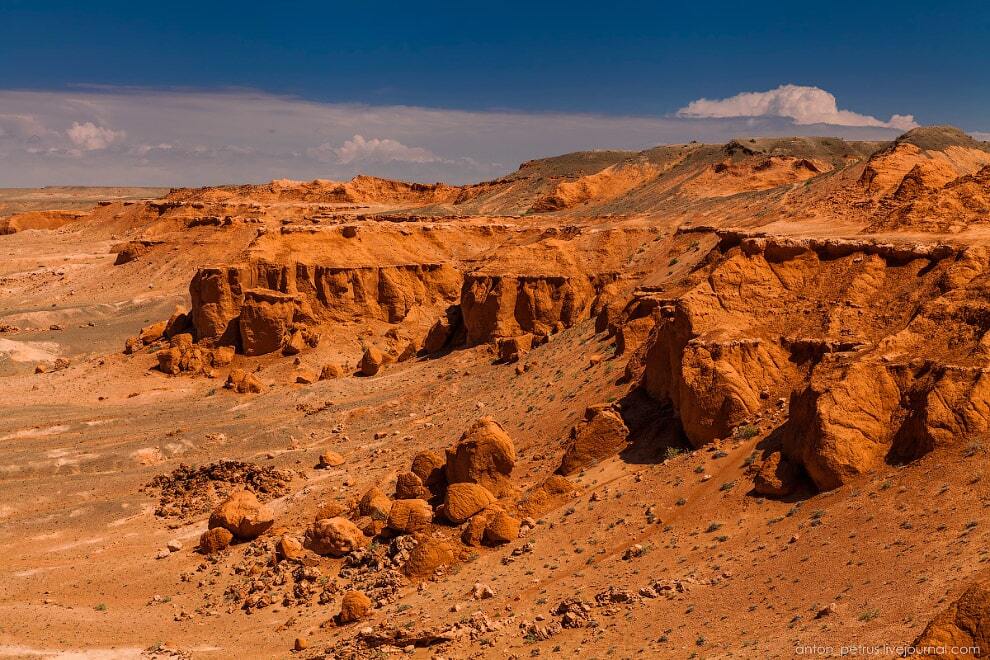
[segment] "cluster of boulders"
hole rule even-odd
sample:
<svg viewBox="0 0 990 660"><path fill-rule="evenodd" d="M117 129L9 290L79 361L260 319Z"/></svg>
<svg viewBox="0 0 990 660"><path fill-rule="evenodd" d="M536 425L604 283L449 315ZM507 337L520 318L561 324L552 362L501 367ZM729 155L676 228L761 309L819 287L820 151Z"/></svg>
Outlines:
<svg viewBox="0 0 990 660"><path fill-rule="evenodd" d="M405 569L407 574L428 575L442 565L451 563L456 554L447 541L430 536L434 521L463 526L461 538L466 545L497 545L518 538L521 522L499 503L499 498L512 497L516 492L511 480L511 472L515 462L515 452L511 439L493 419L484 418L475 423L443 457L427 450L416 455L408 472L398 474L392 498L378 487L372 487L361 496L352 520L340 515L316 521L306 536L306 546L319 554L343 556L370 543L371 538L380 536L415 535L417 542Z"/></svg>
<svg viewBox="0 0 990 660"><path fill-rule="evenodd" d="M184 333L172 336L168 348L158 351L157 355L159 370L163 373L170 375L177 375L181 373L200 374L215 377L217 368L229 366L234 357L234 349L230 347L219 347L208 349L195 345L191 334Z"/></svg>
<svg viewBox="0 0 990 660"><path fill-rule="evenodd" d="M359 567L386 567L405 579L427 579L460 561L463 550L448 532L450 525L460 526L460 541L467 546L501 545L520 537L521 529L537 524L531 518L523 522L511 512L518 492L510 477L516 460L513 441L496 421L485 417L475 422L443 456L430 451L417 453L408 471L397 475L393 492L389 495L379 487L371 487L349 508L333 502L323 504L301 538L286 534L270 547L274 562L301 562L307 553L345 559L341 575L353 573ZM248 490L236 490L210 514L208 530L201 535L198 550L205 554L219 553L232 543L252 541L271 529L275 520L273 509ZM373 604L366 594L356 591L344 597L337 623L344 624L366 617ZM341 465L346 460L334 451L324 451L318 467L328 468Z"/></svg>
<svg viewBox="0 0 990 660"><path fill-rule="evenodd" d="M170 340L179 334L188 334L192 332L191 320L188 314L177 310L169 319L157 322L141 329L138 334L127 339L125 343L124 354L130 354L136 353L148 347Z"/></svg>

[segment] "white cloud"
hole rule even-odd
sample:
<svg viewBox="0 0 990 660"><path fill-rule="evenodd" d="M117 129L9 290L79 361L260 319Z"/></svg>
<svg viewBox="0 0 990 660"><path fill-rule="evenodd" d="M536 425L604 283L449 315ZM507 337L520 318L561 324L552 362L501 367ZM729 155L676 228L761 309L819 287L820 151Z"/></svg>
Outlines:
<svg viewBox="0 0 990 660"><path fill-rule="evenodd" d="M105 127L98 126L91 122L79 123L74 121L72 126L65 132L73 144L86 151L90 151L106 149L114 142L126 136L125 131L115 131Z"/></svg>
<svg viewBox="0 0 990 660"><path fill-rule="evenodd" d="M221 91L107 90L64 92L0 91L0 156L0 180L6 186L34 186L59 184L179 186L268 181L277 178L346 180L359 173L409 180L459 183L484 180L503 175L525 160L580 150L607 148L639 150L665 143L682 143L692 140L721 143L737 137L822 134L821 126L805 128L794 118L776 116L707 118L603 116L585 114L455 110L417 107L322 103L250 91ZM851 139L893 139L899 132L880 122L829 127L828 134Z"/></svg>
<svg viewBox="0 0 990 660"><path fill-rule="evenodd" d="M791 119L798 125L821 124L856 127L878 127L907 130L918 126L912 115L894 114L888 121L846 110L839 110L834 95L817 87L793 85L783 85L765 92L744 92L728 98L713 100L703 98L693 101L677 112L678 116L688 118L778 117Z"/></svg>
<svg viewBox="0 0 990 660"><path fill-rule="evenodd" d="M428 150L418 147L409 147L395 140L374 138L366 139L357 133L351 139L346 141L336 152L340 162L345 164L360 160L376 161L381 162L396 161L418 163L434 162L440 159Z"/></svg>
<svg viewBox="0 0 990 660"><path fill-rule="evenodd" d="M336 162L342 164L349 164L357 162L374 163L405 162L410 163L426 163L439 162L443 160L429 150L419 147L410 147L396 140L385 138L375 138L367 139L358 133L338 147L328 142L323 143L317 147L307 150L308 155L322 162Z"/></svg>

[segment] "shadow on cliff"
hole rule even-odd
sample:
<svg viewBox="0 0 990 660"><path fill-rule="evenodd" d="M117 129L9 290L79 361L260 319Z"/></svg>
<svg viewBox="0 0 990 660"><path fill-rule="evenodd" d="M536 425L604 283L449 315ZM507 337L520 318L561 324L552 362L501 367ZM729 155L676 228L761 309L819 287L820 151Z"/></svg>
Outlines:
<svg viewBox="0 0 990 660"><path fill-rule="evenodd" d="M627 447L618 454L622 460L631 464L653 464L660 463L667 458L669 449L682 450L691 449L687 439L683 432L680 422L669 403L662 404L651 398L643 388L634 388L617 403L619 413L629 430Z"/></svg>

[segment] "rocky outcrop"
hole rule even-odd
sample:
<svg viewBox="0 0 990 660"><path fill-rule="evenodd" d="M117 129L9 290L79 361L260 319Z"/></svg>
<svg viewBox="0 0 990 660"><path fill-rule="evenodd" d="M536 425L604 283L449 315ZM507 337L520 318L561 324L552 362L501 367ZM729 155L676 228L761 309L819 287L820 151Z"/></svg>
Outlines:
<svg viewBox="0 0 990 660"><path fill-rule="evenodd" d="M990 580L985 575L968 586L956 600L930 622L912 645L920 656L959 659L986 656L990 647Z"/></svg>
<svg viewBox="0 0 990 660"><path fill-rule="evenodd" d="M545 336L551 334L556 327L569 327L591 316L592 307L597 295L606 284L617 279L614 275L500 275L473 272L465 277L461 295L461 307L469 345L491 343L500 338L520 336L529 333Z"/></svg>
<svg viewBox="0 0 990 660"><path fill-rule="evenodd" d="M163 241L151 240L134 240L112 246L111 252L117 254L113 265L117 266L126 264L136 260L148 253L154 247L163 243Z"/></svg>
<svg viewBox="0 0 990 660"><path fill-rule="evenodd" d="M899 463L913 460L936 448L984 433L990 428L990 370L978 367L939 366L924 362L912 365L863 360L818 369L808 386L792 395L789 418L784 428L784 454L803 466L818 488L826 490L840 486L857 475L869 472L885 462Z"/></svg>
<svg viewBox="0 0 990 660"><path fill-rule="evenodd" d="M238 318L240 345L244 354L250 356L262 355L281 350L289 341L292 325L301 301L294 295L263 289L245 290Z"/></svg>
<svg viewBox="0 0 990 660"><path fill-rule="evenodd" d="M302 263L283 264L259 261L223 268L205 268L198 271L190 284L193 320L199 340L220 344L240 344L239 316L252 291L262 291L269 298L279 294L292 297L296 305L292 320L298 322L340 320L358 315L394 323L402 321L416 308L439 306L446 308L458 299L461 287L461 274L448 264L418 264L346 268Z"/></svg>
<svg viewBox="0 0 990 660"><path fill-rule="evenodd" d="M791 469L805 471L818 489L832 489L882 464L910 461L933 449L984 432L990 423L990 384L984 368L990 348L990 318L985 301L989 281L986 251L976 247L965 251L943 245L888 244L869 241L779 238L721 231L718 246L689 277L684 292L676 297L648 301L658 321L643 346L634 353L626 373L636 376L650 396L672 405L689 440L695 446L732 435L738 427L784 407L773 402L790 400L786 422L780 430L780 452L755 477L758 492L779 496L793 489Z"/></svg>

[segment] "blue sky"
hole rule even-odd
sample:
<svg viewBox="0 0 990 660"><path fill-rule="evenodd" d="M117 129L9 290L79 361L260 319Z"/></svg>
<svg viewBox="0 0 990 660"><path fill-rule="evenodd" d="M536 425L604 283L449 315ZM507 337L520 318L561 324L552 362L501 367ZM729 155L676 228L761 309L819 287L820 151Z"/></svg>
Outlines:
<svg viewBox="0 0 990 660"><path fill-rule="evenodd" d="M35 160L15 169L0 165L0 185L30 175L78 176L92 169L67 160L54 134L78 148L75 157L102 167L88 175L165 177L189 171L159 162L157 169L136 170L124 153L168 143L173 161L180 151L251 150L285 158L323 144L336 154L334 163L303 155L297 163L271 166L272 173L345 175L361 167L397 175L434 175L453 180L493 175L550 148L639 147L673 139L719 138L727 131L808 132L807 125L846 122L839 114L779 115L777 97L685 113L692 101L727 99L744 92L767 92L783 85L818 88L834 96L839 108L899 129L910 124L890 117L911 115L918 124L951 123L971 131L990 132L990 4L978 2L685 3L485 2L434 3L72 2L4 0L0 5L0 117L17 115L18 126L0 124L0 155L18 156L11 135L33 138ZM432 132L414 130L406 123L393 132L384 120L367 127L360 120L367 110L398 107L469 113L477 122L509 115L542 131L549 116L659 121L654 142L642 124L636 132L591 130L599 144L580 139L585 130L545 143L518 134L519 149L466 142L463 148L443 140L443 121L434 115ZM181 129L183 108L219 94L244 104L243 94L270 99L253 117L270 117L254 129L281 132L301 129L283 125L274 106L295 99L309 112L316 105L334 110L309 128L316 145L303 148L305 135L283 150L251 143L247 124L228 136L205 132L193 141ZM168 133L141 124L138 98L153 104L167 93L176 125ZM371 160L340 156L357 135ZM223 170L217 175L265 177L261 160L256 171ZM748 124L732 118L733 112L747 112ZM336 112L344 107L358 108L344 119ZM41 129L23 127L28 114ZM872 133L885 135L886 126L874 125Z"/></svg>

